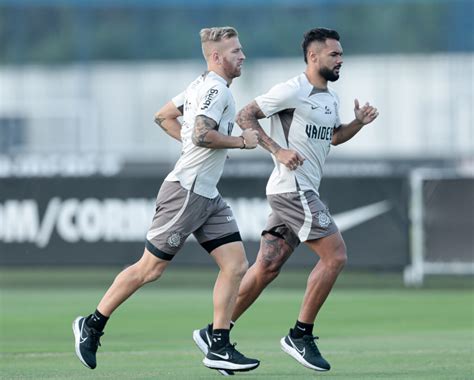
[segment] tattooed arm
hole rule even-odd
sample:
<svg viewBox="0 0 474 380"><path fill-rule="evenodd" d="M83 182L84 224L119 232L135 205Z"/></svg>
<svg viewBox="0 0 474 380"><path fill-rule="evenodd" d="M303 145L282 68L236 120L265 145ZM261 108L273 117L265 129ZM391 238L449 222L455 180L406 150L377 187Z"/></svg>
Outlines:
<svg viewBox="0 0 474 380"><path fill-rule="evenodd" d="M283 148L269 136L265 132L258 121L258 120L266 117L256 102L255 100L243 108L237 115L237 122L241 129L246 130L254 130L258 132L258 144L275 156L277 160L287 167L291 170L295 170L298 166L303 164L304 158L297 152L293 150Z"/></svg>
<svg viewBox="0 0 474 380"><path fill-rule="evenodd" d="M193 143L197 146L213 149L227 149L231 148L250 149L255 148L258 142L257 133L252 131L241 136L228 136L218 132L218 124L213 119L203 115L198 115L195 120L195 125L193 130L192 139Z"/></svg>
<svg viewBox="0 0 474 380"><path fill-rule="evenodd" d="M253 101L243 108L238 114L236 120L241 129L245 130L252 129L258 131L259 135L259 145L271 153L276 154L281 148L276 142L267 135L263 129L258 121L260 119L265 118L265 116L255 101Z"/></svg>
<svg viewBox="0 0 474 380"><path fill-rule="evenodd" d="M167 134L179 141L181 141L181 124L178 119L178 117L182 116L182 112L175 106L173 102L169 101L156 113L154 119L156 124L160 126Z"/></svg>

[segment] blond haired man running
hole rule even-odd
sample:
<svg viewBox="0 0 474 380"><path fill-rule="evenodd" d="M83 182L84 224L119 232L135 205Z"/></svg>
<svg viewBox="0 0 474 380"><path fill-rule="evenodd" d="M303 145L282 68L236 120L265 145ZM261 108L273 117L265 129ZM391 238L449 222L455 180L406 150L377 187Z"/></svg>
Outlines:
<svg viewBox="0 0 474 380"><path fill-rule="evenodd" d="M92 369L96 367L96 353L106 322L113 312L129 297L145 284L158 279L182 246L189 235L193 234L202 247L207 250L221 269L215 283L213 298L214 309L212 342L203 362L207 367L220 370L245 371L255 369L259 364L259 360L247 358L236 350L229 340L230 323L240 283L249 266L237 225L231 210L219 193L216 187L222 173L228 149L254 149L258 142L258 133L252 130L244 131L241 136L231 136L235 114L235 103L229 88L234 78L239 77L245 57L235 29L230 27L203 28L200 33L203 53L207 63L207 71L196 79L182 92L165 105L155 116L155 120L169 135L182 142L182 153L172 172L168 174L158 193L154 217L147 235L143 256L138 262L119 273L97 306L96 311L87 317L77 317L73 323L76 353L83 364ZM177 119L183 116L182 123Z"/></svg>

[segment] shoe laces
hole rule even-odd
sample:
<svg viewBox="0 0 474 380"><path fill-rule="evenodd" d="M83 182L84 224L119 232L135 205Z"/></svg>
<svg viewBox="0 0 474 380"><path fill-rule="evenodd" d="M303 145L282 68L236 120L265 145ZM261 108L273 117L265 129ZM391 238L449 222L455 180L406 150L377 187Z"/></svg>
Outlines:
<svg viewBox="0 0 474 380"><path fill-rule="evenodd" d="M237 358L244 358L244 355L239 352L235 347L237 346L237 343L229 343L227 347L228 347L230 352L231 352L232 357Z"/></svg>
<svg viewBox="0 0 474 380"><path fill-rule="evenodd" d="M100 332L92 328L91 328L89 332L90 340L91 343L90 344L97 349L101 345L100 341L100 337L104 335L104 333L102 332Z"/></svg>
<svg viewBox="0 0 474 380"><path fill-rule="evenodd" d="M320 352L315 342L315 341L319 339L319 337L317 336L312 336L308 335L303 337L303 340L307 343L309 347L314 353L319 354L320 354Z"/></svg>

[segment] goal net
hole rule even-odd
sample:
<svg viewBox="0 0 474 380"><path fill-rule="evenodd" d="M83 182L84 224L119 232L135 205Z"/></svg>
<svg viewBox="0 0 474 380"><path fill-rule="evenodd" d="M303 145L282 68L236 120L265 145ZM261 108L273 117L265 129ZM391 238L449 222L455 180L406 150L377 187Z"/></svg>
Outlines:
<svg viewBox="0 0 474 380"><path fill-rule="evenodd" d="M410 203L410 252L411 262L404 272L404 281L406 285L421 285L425 275L435 274L470 275L474 274L474 173L462 173L454 170L442 169L414 169L410 175L411 198Z"/></svg>

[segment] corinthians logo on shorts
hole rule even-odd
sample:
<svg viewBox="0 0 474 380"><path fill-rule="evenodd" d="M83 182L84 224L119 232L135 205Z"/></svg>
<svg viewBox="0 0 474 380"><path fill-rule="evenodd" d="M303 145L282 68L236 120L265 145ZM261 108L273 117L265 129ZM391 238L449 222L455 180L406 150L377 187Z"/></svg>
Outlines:
<svg viewBox="0 0 474 380"><path fill-rule="evenodd" d="M167 244L171 247L175 248L180 246L182 242L183 235L178 232L173 232L168 236L167 240Z"/></svg>
<svg viewBox="0 0 474 380"><path fill-rule="evenodd" d="M316 213L316 217L320 226L324 228L329 226L331 223L331 219L328 210L322 210L324 211L319 211Z"/></svg>

